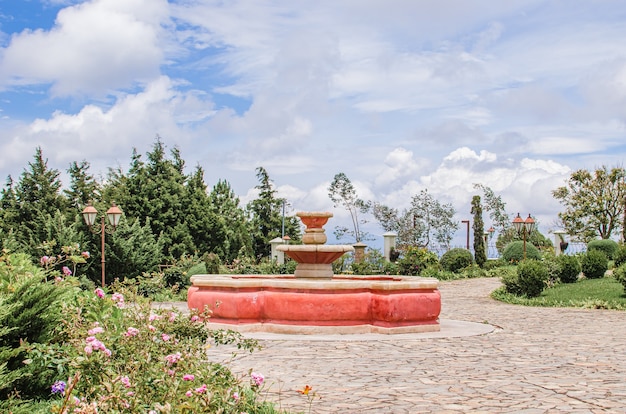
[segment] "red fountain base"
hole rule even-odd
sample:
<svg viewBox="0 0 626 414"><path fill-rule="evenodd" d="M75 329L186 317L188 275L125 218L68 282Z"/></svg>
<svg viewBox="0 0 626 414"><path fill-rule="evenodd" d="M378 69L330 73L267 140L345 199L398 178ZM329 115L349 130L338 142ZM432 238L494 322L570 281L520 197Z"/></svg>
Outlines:
<svg viewBox="0 0 626 414"><path fill-rule="evenodd" d="M234 275L199 275L193 277L188 293L188 305L190 309L203 309L206 304L213 312L210 321L215 327L224 327L242 332L265 332L301 334L398 333L431 332L440 330L438 318L441 310L441 301L437 279L399 276L335 276L331 279L297 279L292 276Z"/></svg>

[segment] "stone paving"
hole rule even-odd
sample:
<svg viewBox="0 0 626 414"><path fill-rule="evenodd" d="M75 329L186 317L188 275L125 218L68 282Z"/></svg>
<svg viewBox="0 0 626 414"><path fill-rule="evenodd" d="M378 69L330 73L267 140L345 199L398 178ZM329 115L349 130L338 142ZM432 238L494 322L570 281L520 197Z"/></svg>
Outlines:
<svg viewBox="0 0 626 414"><path fill-rule="evenodd" d="M617 311L552 308L533 308L503 304L491 299L488 294L501 284L498 278L441 282L442 319L488 324L496 327L489 333L471 336L428 337L423 334L359 336L311 337L278 335L259 340L264 348L254 353L231 356L232 349L222 346L209 348L210 359L228 364L234 372L244 375L251 371L265 374L266 382L264 395L283 409L293 412L333 413L626 413L626 313ZM314 398L310 408L306 397L298 393L306 385L310 385L320 398Z"/></svg>

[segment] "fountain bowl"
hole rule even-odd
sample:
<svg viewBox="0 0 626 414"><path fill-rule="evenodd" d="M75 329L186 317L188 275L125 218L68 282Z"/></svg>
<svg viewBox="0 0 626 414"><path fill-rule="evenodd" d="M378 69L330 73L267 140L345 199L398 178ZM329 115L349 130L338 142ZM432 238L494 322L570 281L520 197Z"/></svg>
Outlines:
<svg viewBox="0 0 626 414"><path fill-rule="evenodd" d="M383 276L336 275L331 279L297 278L292 275L196 275L191 278L192 284L188 291L188 308L202 310L206 305L212 312L210 322L214 327L231 329L243 332L268 332L293 334L410 333L439 331L439 318L441 302L437 279L407 276Z"/></svg>

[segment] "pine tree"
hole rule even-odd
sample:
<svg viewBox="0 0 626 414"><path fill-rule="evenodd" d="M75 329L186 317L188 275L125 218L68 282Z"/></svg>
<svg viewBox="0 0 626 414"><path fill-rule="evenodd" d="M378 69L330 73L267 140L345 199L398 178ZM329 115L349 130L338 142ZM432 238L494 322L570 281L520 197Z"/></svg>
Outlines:
<svg viewBox="0 0 626 414"><path fill-rule="evenodd" d="M75 211L81 211L91 201L95 201L100 200L100 186L93 176L88 172L90 165L87 161L83 160L82 162L78 163L74 161L70 165L68 172L70 179L70 184L69 189L63 190L68 201L70 214L75 214Z"/></svg>
<svg viewBox="0 0 626 414"><path fill-rule="evenodd" d="M257 260L270 255L270 247L269 242L273 239L281 236L283 219L282 212L283 205L286 201L285 199L276 197L276 191L267 171L262 167L256 168L259 184L255 187L259 192L258 198L249 203L247 209L249 216L249 225L253 251ZM295 217L285 217L285 234L290 236L294 240L298 240L300 236L300 231L298 222Z"/></svg>
<svg viewBox="0 0 626 414"><path fill-rule="evenodd" d="M15 190L15 197L19 211L15 225L16 235L21 242L32 247L37 246L46 240L47 236L41 224L50 216L54 216L57 211L66 214L67 200L59 193L62 185L59 178L60 172L55 169L48 169L47 160L43 158L42 149L38 147L35 154L34 161L29 163L29 168L24 170Z"/></svg>
<svg viewBox="0 0 626 414"><path fill-rule="evenodd" d="M219 180L214 186L209 196L211 210L218 219L224 232L220 250L216 252L224 262L231 262L240 256L252 256L252 245L248 230L244 211L239 205L240 201L227 181Z"/></svg>

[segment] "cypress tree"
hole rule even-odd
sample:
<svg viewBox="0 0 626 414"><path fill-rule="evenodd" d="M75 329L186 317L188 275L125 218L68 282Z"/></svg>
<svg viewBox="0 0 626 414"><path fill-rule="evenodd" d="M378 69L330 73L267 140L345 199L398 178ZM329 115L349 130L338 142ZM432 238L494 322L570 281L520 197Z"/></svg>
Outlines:
<svg viewBox="0 0 626 414"><path fill-rule="evenodd" d="M487 260L486 249L484 238L484 225L482 215L481 197L476 195L477 196L473 196L472 203L471 214L473 214L473 222L474 244L473 243L475 261L481 268Z"/></svg>

